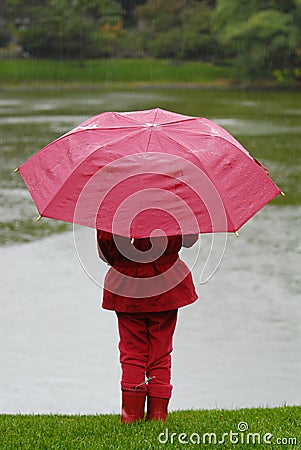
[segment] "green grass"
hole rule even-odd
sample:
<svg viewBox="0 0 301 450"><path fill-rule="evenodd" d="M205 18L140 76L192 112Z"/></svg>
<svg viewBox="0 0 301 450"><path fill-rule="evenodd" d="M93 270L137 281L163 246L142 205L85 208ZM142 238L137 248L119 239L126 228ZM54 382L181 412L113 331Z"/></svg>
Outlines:
<svg viewBox="0 0 301 450"><path fill-rule="evenodd" d="M169 414L166 423L156 422L141 422L128 425L120 424L119 415L75 416L53 415L0 415L0 450L19 449L33 450L46 449L78 450L83 449L126 449L139 450L162 449L193 449L198 448L245 449L253 448L260 449L301 449L301 406L286 407L230 410L214 410L176 411ZM242 422L247 424L248 429L244 432L242 428ZM211 437L205 433L214 433Z"/></svg>
<svg viewBox="0 0 301 450"><path fill-rule="evenodd" d="M230 81L233 74L233 70L227 67L221 67L215 66L209 63L191 62L185 62L177 63L166 60L148 59L110 59L88 60L81 66L78 61L36 60L4 60L0 61L0 84L11 84L41 82L80 82L93 83L130 82L159 82L166 83L191 82L208 83L223 79Z"/></svg>

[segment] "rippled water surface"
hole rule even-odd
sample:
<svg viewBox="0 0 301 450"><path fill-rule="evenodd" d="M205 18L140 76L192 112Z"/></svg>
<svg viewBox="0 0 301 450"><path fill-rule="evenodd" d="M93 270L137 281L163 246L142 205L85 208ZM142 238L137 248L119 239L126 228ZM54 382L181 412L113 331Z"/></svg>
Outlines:
<svg viewBox="0 0 301 450"><path fill-rule="evenodd" d="M80 265L74 246L72 226L45 219L35 223L37 212L18 174L14 174L12 170L49 142L91 116L106 110L119 111L160 107L187 114L204 116L214 120L234 134L251 152L268 166L272 177L288 195L272 202L243 227L240 238L229 234L224 256L218 270L208 283L198 284L211 243L209 235L200 238L200 256L196 258L198 246L183 253L183 257L193 268L193 274L199 295L199 302L181 310L175 337L173 373L174 395L171 408L200 408L300 404L301 357L300 264L301 249L300 234L300 177L301 93L243 92L143 88L139 90L80 90L2 90L0 100L0 214L1 228L0 265L2 274L0 328L0 412L56 412L69 413L118 412L120 399L116 320L114 314L100 309L101 288L90 279ZM107 267L96 256L93 230L75 229L84 262L93 278L101 284ZM216 257L206 271L211 272L220 255L219 238L215 239L213 247Z"/></svg>

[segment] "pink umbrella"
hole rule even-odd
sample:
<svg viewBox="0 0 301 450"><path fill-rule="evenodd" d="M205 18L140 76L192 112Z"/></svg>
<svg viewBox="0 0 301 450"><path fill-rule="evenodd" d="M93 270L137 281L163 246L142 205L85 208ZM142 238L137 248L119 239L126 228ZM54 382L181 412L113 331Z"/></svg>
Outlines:
<svg viewBox="0 0 301 450"><path fill-rule="evenodd" d="M137 238L164 233L168 235L219 232L235 232L266 204L281 192L269 177L265 168L249 154L245 148L224 129L208 119L188 116L159 109L123 113L107 112L94 116L46 146L18 168L41 216L65 221Z"/></svg>

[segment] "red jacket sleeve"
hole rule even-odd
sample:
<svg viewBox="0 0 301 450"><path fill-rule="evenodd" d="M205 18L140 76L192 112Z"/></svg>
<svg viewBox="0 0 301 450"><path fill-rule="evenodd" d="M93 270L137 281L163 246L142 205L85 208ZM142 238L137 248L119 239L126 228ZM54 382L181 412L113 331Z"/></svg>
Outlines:
<svg viewBox="0 0 301 450"><path fill-rule="evenodd" d="M198 234L192 234L188 235L184 235L183 238L183 246L186 247L191 247L198 239Z"/></svg>
<svg viewBox="0 0 301 450"><path fill-rule="evenodd" d="M116 249L114 243L112 234L101 230L97 230L97 243L98 253L99 257L110 265L112 266L114 264Z"/></svg>

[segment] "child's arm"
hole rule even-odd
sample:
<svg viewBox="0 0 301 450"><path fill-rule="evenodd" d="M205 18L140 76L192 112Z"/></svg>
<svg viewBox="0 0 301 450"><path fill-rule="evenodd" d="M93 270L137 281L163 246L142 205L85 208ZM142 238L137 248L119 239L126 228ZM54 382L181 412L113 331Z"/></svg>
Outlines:
<svg viewBox="0 0 301 450"><path fill-rule="evenodd" d="M184 247L191 247L198 239L198 234L192 234L188 235L184 235L183 237L182 244Z"/></svg>
<svg viewBox="0 0 301 450"><path fill-rule="evenodd" d="M98 243L97 248L98 252L98 256L105 262L108 263L108 262L103 253L100 247L99 242Z"/></svg>
<svg viewBox="0 0 301 450"><path fill-rule="evenodd" d="M98 254L101 259L108 264L112 266L114 262L114 258L111 250L112 248L112 243L113 237L110 233L104 232L101 230L97 230L97 246Z"/></svg>

